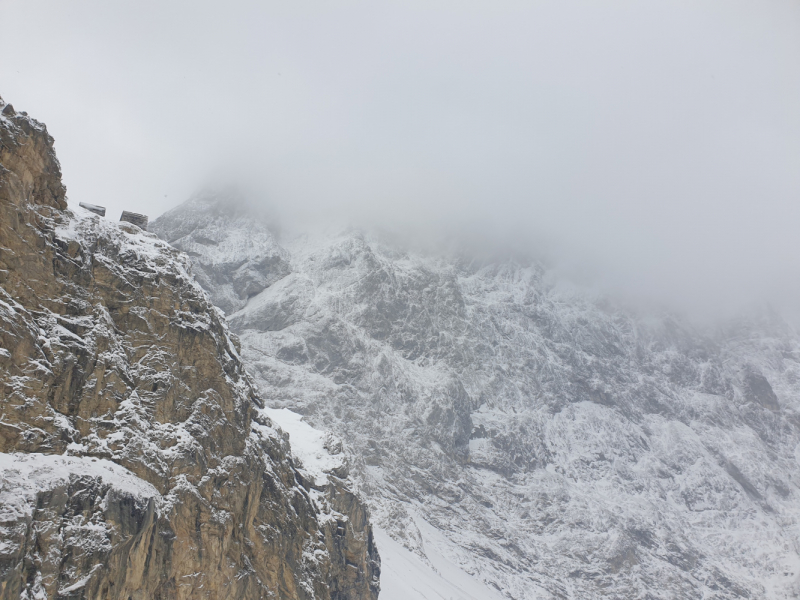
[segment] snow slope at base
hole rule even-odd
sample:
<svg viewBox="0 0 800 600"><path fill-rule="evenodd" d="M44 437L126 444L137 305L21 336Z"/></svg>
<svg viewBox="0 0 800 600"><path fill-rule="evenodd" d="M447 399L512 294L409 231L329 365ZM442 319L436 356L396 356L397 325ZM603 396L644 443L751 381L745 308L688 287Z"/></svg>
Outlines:
<svg viewBox="0 0 800 600"><path fill-rule="evenodd" d="M503 600L503 596L463 570L448 556L456 550L452 543L433 527L412 511L413 518L423 540L428 563L395 541L384 531L377 527L373 531L381 557L381 600ZM323 484L327 480L326 473L342 464L342 456L332 455L324 445L330 434L312 427L302 420L302 415L287 409L263 408L262 412L289 435L293 455L302 463L302 470L319 484Z"/></svg>
<svg viewBox="0 0 800 600"><path fill-rule="evenodd" d="M419 557L391 538L386 532L379 528L374 528L374 536L381 555L381 600L500 600L504 597L464 571L437 550L432 528L422 526L421 529L425 543L426 554L431 564L427 564ZM421 519L415 519L419 527Z"/></svg>

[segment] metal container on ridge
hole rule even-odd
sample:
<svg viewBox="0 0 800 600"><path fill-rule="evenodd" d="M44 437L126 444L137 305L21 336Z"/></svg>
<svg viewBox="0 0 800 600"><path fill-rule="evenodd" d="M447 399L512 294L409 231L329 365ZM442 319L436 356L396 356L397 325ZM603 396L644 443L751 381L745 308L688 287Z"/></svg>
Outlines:
<svg viewBox="0 0 800 600"><path fill-rule="evenodd" d="M147 215L140 214L127 211L123 211L120 220L122 222L129 222L139 227L146 231L149 219Z"/></svg>

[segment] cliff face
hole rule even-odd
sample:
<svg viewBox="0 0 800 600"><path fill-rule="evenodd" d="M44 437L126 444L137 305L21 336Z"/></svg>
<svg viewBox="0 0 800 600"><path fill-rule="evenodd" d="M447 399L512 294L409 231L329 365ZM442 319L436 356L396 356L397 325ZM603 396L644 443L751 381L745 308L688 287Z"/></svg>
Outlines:
<svg viewBox="0 0 800 600"><path fill-rule="evenodd" d="M297 470L286 435L260 410L261 403L241 363L236 340L229 335L224 319L189 273L187 257L132 224L112 224L89 213L69 212L52 141L44 126L0 101L0 458L0 598L220 598L375 599L378 592L379 562L366 512L341 479L332 476L320 485Z"/></svg>
<svg viewBox="0 0 800 600"><path fill-rule="evenodd" d="M241 338L243 357L269 405L299 411L311 425L331 429L348 441L355 472L372 508L383 555L382 598L417 598L426 578L442 597L540 599L663 598L798 598L800 592L800 334L771 315L737 320L718 330L701 330L669 315L643 316L568 285L539 265L414 251L367 232L347 230L329 235L283 236L291 273L248 300L243 308L227 317ZM189 247L204 226L180 206L152 224L164 238ZM213 226L246 250L263 228L218 219ZM407 565L434 565L410 585Z"/></svg>

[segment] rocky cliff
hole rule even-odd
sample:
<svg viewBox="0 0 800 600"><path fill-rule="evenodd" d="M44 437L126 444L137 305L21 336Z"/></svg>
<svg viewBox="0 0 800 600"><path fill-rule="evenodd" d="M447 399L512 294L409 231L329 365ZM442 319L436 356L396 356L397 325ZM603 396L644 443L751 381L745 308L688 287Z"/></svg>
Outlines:
<svg viewBox="0 0 800 600"><path fill-rule="evenodd" d="M315 481L292 454L287 435L272 423L243 367L236 339L229 334L225 320L190 274L188 257L131 224L113 224L90 213L68 211L52 139L43 125L0 100L0 472L0 598L187 598L375 599L378 594L379 561L365 508L335 473Z"/></svg>
<svg viewBox="0 0 800 600"><path fill-rule="evenodd" d="M291 272L251 297L241 295L229 321L242 340L242 354L270 407L294 409L315 426L332 429L348 442L355 474L372 507L383 545L382 596L389 599L435 597L540 599L639 598L797 598L800 591L800 334L777 316L767 313L703 330L669 314L644 315L569 285L535 262L481 259L469 253L420 252L369 232L345 230L323 234L285 235L280 241ZM192 211L180 206L157 220L153 229L168 242L185 249L210 237ZM218 205L213 227L242 250L237 260L250 265L246 249L279 243L263 239L265 227L250 225ZM217 246L205 244L206 265ZM406 573L413 567L419 576L411 583Z"/></svg>

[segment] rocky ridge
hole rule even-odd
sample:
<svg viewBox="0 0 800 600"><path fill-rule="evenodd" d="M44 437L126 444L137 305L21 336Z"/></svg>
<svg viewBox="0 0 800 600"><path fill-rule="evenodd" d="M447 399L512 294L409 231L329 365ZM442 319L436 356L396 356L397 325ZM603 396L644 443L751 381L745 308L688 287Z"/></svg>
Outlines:
<svg viewBox="0 0 800 600"><path fill-rule="evenodd" d="M366 510L340 473L314 479L292 453L287 435L273 423L241 362L238 342L191 273L188 257L134 225L110 223L87 211L69 211L52 140L44 125L0 101L0 469L0 598L206 598L377 599L379 563Z"/></svg>
<svg viewBox="0 0 800 600"><path fill-rule="evenodd" d="M800 334L772 313L737 320L712 330L701 330L672 315L642 315L568 284L540 265L514 260L483 260L469 254L429 253L408 248L373 233L351 230L263 239L268 225L255 226L229 217L223 202L216 207L213 227L244 252L237 259L247 264L249 248L280 244L291 272L252 295L239 297L240 308L227 316L242 342L242 355L270 407L297 410L310 425L331 429L346 441L353 471L381 529L434 572L450 565L487 586L470 597L547 598L796 598L800 590ZM178 248L194 245L207 226L182 206L162 215L151 229ZM384 577L383 597L401 598ZM384 575L396 568L384 554Z"/></svg>

